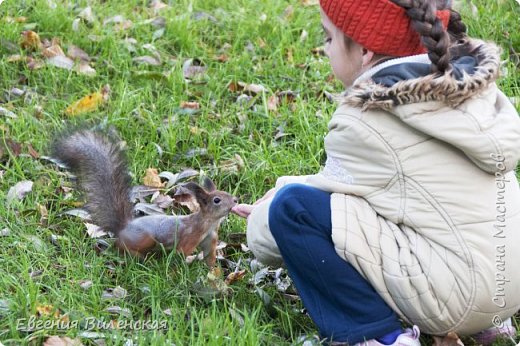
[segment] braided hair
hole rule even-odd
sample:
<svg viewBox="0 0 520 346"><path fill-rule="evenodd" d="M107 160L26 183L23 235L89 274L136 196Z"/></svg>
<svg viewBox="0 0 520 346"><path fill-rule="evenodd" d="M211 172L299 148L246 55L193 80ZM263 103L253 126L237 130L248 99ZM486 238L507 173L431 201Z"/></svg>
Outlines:
<svg viewBox="0 0 520 346"><path fill-rule="evenodd" d="M451 55L450 51L453 41L457 41L462 42L466 36L466 27L462 21L460 14L449 7L449 1L439 1L423 0L390 0L395 4L405 9L408 16L411 20L412 27L418 32L421 37L422 44L427 48L429 58L432 63L432 72L437 73L443 73L451 69L450 60ZM440 9L449 8L450 12L450 18L447 32L443 27L442 22L436 15L437 6Z"/></svg>

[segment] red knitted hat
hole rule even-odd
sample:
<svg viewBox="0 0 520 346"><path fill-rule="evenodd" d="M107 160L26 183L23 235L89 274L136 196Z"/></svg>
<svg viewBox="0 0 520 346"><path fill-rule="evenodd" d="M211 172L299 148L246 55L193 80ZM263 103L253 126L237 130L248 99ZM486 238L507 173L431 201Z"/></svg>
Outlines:
<svg viewBox="0 0 520 346"><path fill-rule="evenodd" d="M414 30L404 8L400 7L389 0L320 0L321 7L330 20L347 36L364 47L376 53L394 56L406 56L420 54L427 52L426 48L422 45L419 34ZM437 17L442 20L444 28L448 26L450 10L437 11Z"/></svg>

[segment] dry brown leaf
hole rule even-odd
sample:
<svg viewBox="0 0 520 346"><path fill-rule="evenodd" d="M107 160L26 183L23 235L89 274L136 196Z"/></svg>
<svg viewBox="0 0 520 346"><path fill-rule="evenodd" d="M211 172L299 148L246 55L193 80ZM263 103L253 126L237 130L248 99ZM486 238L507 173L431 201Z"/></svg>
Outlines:
<svg viewBox="0 0 520 346"><path fill-rule="evenodd" d="M464 345L456 333L452 332L451 332L446 335L447 336L441 337L437 336L433 336L434 340L434 342L433 346L464 346Z"/></svg>
<svg viewBox="0 0 520 346"><path fill-rule="evenodd" d="M42 48L42 44L39 35L35 32L31 30L27 30L22 32L22 40L20 44L23 49L32 50L38 50Z"/></svg>
<svg viewBox="0 0 520 346"><path fill-rule="evenodd" d="M185 109L200 109L200 105L198 102L190 101L182 101L180 105L180 108Z"/></svg>
<svg viewBox="0 0 520 346"><path fill-rule="evenodd" d="M64 111L68 115L75 115L96 110L100 105L107 102L110 95L110 88L108 84L107 84L98 92L93 93L86 96L72 104Z"/></svg>
<svg viewBox="0 0 520 346"><path fill-rule="evenodd" d="M169 7L168 5L159 0L152 0L150 4L150 9L152 9L155 13L161 10L165 9Z"/></svg>
<svg viewBox="0 0 520 346"><path fill-rule="evenodd" d="M65 54L59 44L59 40L55 38L53 38L51 42L51 45L43 49L42 54L43 56L47 58L51 58L57 56L65 56Z"/></svg>
<svg viewBox="0 0 520 346"><path fill-rule="evenodd" d="M246 272L246 270L238 270L240 271L231 272L226 278L224 282L228 285L230 285L237 281L241 279L245 276Z"/></svg>
<svg viewBox="0 0 520 346"><path fill-rule="evenodd" d="M160 188L164 186L163 181L162 183L159 175L157 169L153 168L148 168L143 179L143 183L145 186L152 187L156 187Z"/></svg>
<svg viewBox="0 0 520 346"><path fill-rule="evenodd" d="M53 306L49 304L39 304L36 306L37 316L51 316L51 314L56 318L60 316L60 312Z"/></svg>
<svg viewBox="0 0 520 346"><path fill-rule="evenodd" d="M82 346L81 340L78 338L72 339L68 337L62 336L50 336L43 344L43 346Z"/></svg>
<svg viewBox="0 0 520 346"><path fill-rule="evenodd" d="M80 48L74 45L69 45L67 51L67 55L72 59L76 60L80 60L88 62L91 60L90 56L83 50Z"/></svg>
<svg viewBox="0 0 520 346"><path fill-rule="evenodd" d="M32 144L29 143L28 146L28 150L29 154L32 158L37 159L41 156L40 155L33 147Z"/></svg>
<svg viewBox="0 0 520 346"><path fill-rule="evenodd" d="M23 16L15 18L15 21L18 23L25 23L27 20L27 18Z"/></svg>
<svg viewBox="0 0 520 346"><path fill-rule="evenodd" d="M215 59L220 62L226 62L230 59L229 58L226 54L222 54L218 55Z"/></svg>
<svg viewBox="0 0 520 346"><path fill-rule="evenodd" d="M277 111L278 107L278 98L276 95L272 95L268 98L267 103L267 109L271 111Z"/></svg>

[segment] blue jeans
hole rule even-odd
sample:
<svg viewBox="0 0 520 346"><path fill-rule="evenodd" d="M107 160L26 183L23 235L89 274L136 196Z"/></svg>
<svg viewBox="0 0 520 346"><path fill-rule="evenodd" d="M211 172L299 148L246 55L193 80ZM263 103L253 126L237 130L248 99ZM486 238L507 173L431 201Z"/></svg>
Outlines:
<svg viewBox="0 0 520 346"><path fill-rule="evenodd" d="M401 327L398 317L364 278L347 262L336 253L331 236L331 222L330 193L300 184L289 184L278 191L269 209L269 226L290 275L310 316L317 326L322 337L330 341L347 342L351 344L380 337Z"/></svg>

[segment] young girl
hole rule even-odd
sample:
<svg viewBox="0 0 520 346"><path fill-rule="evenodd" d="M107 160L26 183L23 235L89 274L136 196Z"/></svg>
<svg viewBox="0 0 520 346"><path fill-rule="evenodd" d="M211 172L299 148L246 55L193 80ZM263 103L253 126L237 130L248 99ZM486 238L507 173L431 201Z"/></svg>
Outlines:
<svg viewBox="0 0 520 346"><path fill-rule="evenodd" d="M449 1L413 0L321 0L321 17L326 36L326 50L334 73L347 89L340 106L333 115L325 141L327 159L324 169L317 175L279 178L275 187L253 205L238 205L234 212L248 218L248 244L259 260L268 264L286 266L312 319L317 325L322 336L330 341L366 345L419 345L419 330L439 337L454 332L460 335L470 335L494 326L500 326L520 309L520 272L514 268L520 261L520 192L514 171L520 156L520 120L515 109L495 84L500 64L499 49L494 44L467 37L460 15L449 8ZM399 318L416 326L403 332Z"/></svg>

